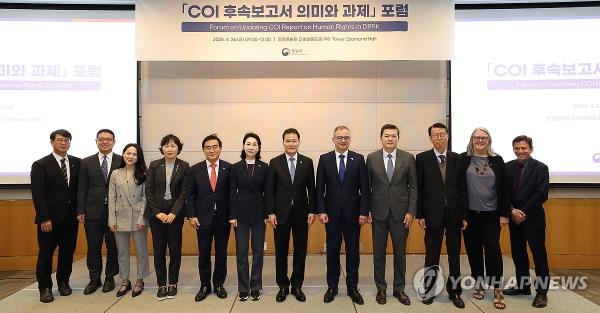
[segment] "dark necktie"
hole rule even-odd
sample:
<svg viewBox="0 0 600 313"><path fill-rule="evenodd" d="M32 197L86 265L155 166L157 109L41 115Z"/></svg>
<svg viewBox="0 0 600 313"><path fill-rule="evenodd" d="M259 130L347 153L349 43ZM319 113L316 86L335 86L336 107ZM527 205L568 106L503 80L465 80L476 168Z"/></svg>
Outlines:
<svg viewBox="0 0 600 313"><path fill-rule="evenodd" d="M211 170L210 183L212 191L214 192L216 191L217 177L216 171L215 168L216 168L216 164L210 164Z"/></svg>
<svg viewBox="0 0 600 313"><path fill-rule="evenodd" d="M446 156L442 155L439 155L440 160L439 165L443 180L445 183L446 169Z"/></svg>
<svg viewBox="0 0 600 313"><path fill-rule="evenodd" d="M107 156L105 155L104 154L101 166L101 170L104 178L104 181L107 182L108 176L108 167Z"/></svg>
<svg viewBox="0 0 600 313"><path fill-rule="evenodd" d="M249 176L249 177L253 177L254 170L255 166L255 164L247 164L247 172Z"/></svg>
<svg viewBox="0 0 600 313"><path fill-rule="evenodd" d="M524 165L523 163L517 161L516 167L515 184L515 190L519 190L521 181L522 173L523 173Z"/></svg>
<svg viewBox="0 0 600 313"><path fill-rule="evenodd" d="M445 166L446 164L446 156L442 155L439 155L440 160L440 164L441 166Z"/></svg>
<svg viewBox="0 0 600 313"><path fill-rule="evenodd" d="M64 157L60 160L61 164L60 168L65 182L68 187L69 184L68 175L65 161L66 163L66 157L65 159Z"/></svg>
<svg viewBox="0 0 600 313"><path fill-rule="evenodd" d="M339 158L340 159L339 164L339 170L338 174L341 182L342 181L343 183L345 176L345 165L344 161L345 155L340 155Z"/></svg>

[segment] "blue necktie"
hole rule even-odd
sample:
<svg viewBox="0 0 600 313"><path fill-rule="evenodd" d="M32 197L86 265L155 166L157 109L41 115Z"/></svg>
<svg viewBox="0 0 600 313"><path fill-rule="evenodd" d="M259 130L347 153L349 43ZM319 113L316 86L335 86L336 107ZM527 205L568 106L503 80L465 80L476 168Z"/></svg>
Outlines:
<svg viewBox="0 0 600 313"><path fill-rule="evenodd" d="M296 167L294 163L295 159L296 158L291 157L290 159L289 157L290 165L290 169L289 169L292 185L294 181L294 179Z"/></svg>
<svg viewBox="0 0 600 313"><path fill-rule="evenodd" d="M344 155L340 155L339 157L340 161L339 166L339 173L338 171L339 177L341 182L343 182L345 177L345 169L346 171L344 160L345 156Z"/></svg>
<svg viewBox="0 0 600 313"><path fill-rule="evenodd" d="M103 176L105 182L107 182L108 176L108 169L107 156L105 155L104 154L103 159L101 166L101 169Z"/></svg>
<svg viewBox="0 0 600 313"><path fill-rule="evenodd" d="M394 168L393 164L392 159L393 156L390 154L387 155L388 159L386 171L387 175L390 181L393 175Z"/></svg>

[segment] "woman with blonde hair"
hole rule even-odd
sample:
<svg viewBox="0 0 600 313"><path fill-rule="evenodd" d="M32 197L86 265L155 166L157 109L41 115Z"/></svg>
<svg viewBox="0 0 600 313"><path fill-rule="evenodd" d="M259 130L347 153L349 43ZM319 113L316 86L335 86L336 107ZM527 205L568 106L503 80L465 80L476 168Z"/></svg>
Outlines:
<svg viewBox="0 0 600 313"><path fill-rule="evenodd" d="M462 168L464 175L462 196L465 207L465 214L468 225L463 233L465 245L471 270L471 275L476 281L473 297L480 300L485 296L484 282L494 287L494 305L496 309L504 309L505 307L502 285L503 266L499 240L501 226L506 225L510 214L510 186L504 161L501 156L495 153L492 148L492 138L489 131L482 127L478 127L472 133L466 152L462 154L463 159Z"/></svg>

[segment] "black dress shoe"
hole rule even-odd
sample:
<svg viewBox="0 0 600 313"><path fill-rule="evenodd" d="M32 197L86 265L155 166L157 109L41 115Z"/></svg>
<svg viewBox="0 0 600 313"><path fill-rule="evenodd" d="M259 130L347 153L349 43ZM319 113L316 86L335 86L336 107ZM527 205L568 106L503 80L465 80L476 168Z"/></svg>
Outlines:
<svg viewBox="0 0 600 313"><path fill-rule="evenodd" d="M426 305L430 305L434 302L434 298L436 297L428 297L430 298L426 298L422 300L422 303Z"/></svg>
<svg viewBox="0 0 600 313"><path fill-rule="evenodd" d="M103 293L107 293L113 291L115 288L115 284L114 277L110 276L112 277L106 277L103 285L102 290Z"/></svg>
<svg viewBox="0 0 600 313"><path fill-rule="evenodd" d="M334 288L328 288L325 294L324 295L323 301L326 303L329 303L333 301L336 294L337 296L338 292L338 288L336 287Z"/></svg>
<svg viewBox="0 0 600 313"><path fill-rule="evenodd" d="M218 286L215 288L215 292L218 298L223 299L227 298L227 293L223 286L221 285L222 286Z"/></svg>
<svg viewBox="0 0 600 313"><path fill-rule="evenodd" d="M250 296L252 301L256 301L260 300L260 297L261 295L259 290L253 290L250 292Z"/></svg>
<svg viewBox="0 0 600 313"><path fill-rule="evenodd" d="M306 301L306 297L301 288L297 288L293 287L291 289L291 294L294 295L297 300L297 301L301 302L305 302Z"/></svg>
<svg viewBox="0 0 600 313"><path fill-rule="evenodd" d="M395 290L394 289L393 296L397 298L400 302L401 303L405 305L410 305L411 303L409 297L403 292L405 291Z"/></svg>
<svg viewBox="0 0 600 313"><path fill-rule="evenodd" d="M211 291L210 290L208 287L204 286L205 287L201 287L199 291L196 295L195 297L195 301L198 302L203 301Z"/></svg>
<svg viewBox="0 0 600 313"><path fill-rule="evenodd" d="M348 288L347 293L350 297L354 303L359 304L357 305L362 305L364 304L364 300L363 298L356 287L352 288Z"/></svg>
<svg viewBox="0 0 600 313"><path fill-rule="evenodd" d="M142 293L144 289L144 282L142 281L140 282L136 282L136 283L132 291L132 297L136 297L142 294Z"/></svg>
<svg viewBox="0 0 600 313"><path fill-rule="evenodd" d="M168 299L172 299L176 298L177 294L177 286L175 285L171 285L168 287L167 298Z"/></svg>
<svg viewBox="0 0 600 313"><path fill-rule="evenodd" d="M93 280L89 282L84 289L84 295L89 295L93 293L102 285L101 281L97 280Z"/></svg>
<svg viewBox="0 0 600 313"><path fill-rule="evenodd" d="M72 290L68 283L69 282L63 282L58 284L58 290L60 295L63 296L68 296L72 294Z"/></svg>
<svg viewBox="0 0 600 313"><path fill-rule="evenodd" d="M376 301L378 304L382 304L382 305L387 303L386 294L385 290L378 290L376 296Z"/></svg>
<svg viewBox="0 0 600 313"><path fill-rule="evenodd" d="M532 301L532 306L536 308L542 308L547 306L548 299L547 298L547 294L539 293L537 293L535 297L533 303Z"/></svg>
<svg viewBox="0 0 600 313"><path fill-rule="evenodd" d="M276 301L278 302L282 302L286 300L286 297L289 293L289 289L287 288L280 288L276 296Z"/></svg>
<svg viewBox="0 0 600 313"><path fill-rule="evenodd" d="M461 309L465 308L465 306L464 302L461 298L460 295L450 295L449 298L454 305L456 307Z"/></svg>
<svg viewBox="0 0 600 313"><path fill-rule="evenodd" d="M121 288L117 291L116 295L117 297L121 297L127 293L132 289L131 282L132 281L127 281L129 282L125 285L122 285Z"/></svg>
<svg viewBox="0 0 600 313"><path fill-rule="evenodd" d="M42 288L44 289L40 289L40 302L45 303L49 303L54 301L54 296L53 298L52 292L50 288Z"/></svg>
<svg viewBox="0 0 600 313"><path fill-rule="evenodd" d="M511 287L503 290L504 295L514 296L519 295L531 295L531 289L529 288L519 289L515 287Z"/></svg>

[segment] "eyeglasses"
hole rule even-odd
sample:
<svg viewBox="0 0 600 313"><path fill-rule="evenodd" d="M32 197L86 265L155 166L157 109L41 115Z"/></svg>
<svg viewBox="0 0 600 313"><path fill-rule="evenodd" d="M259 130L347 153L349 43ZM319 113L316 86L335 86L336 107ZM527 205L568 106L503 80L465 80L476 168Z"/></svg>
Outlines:
<svg viewBox="0 0 600 313"><path fill-rule="evenodd" d="M71 139L67 138L56 138L52 141L56 142L65 143L70 143Z"/></svg>
<svg viewBox="0 0 600 313"><path fill-rule="evenodd" d="M97 141L100 142L104 142L109 143L113 141L115 139L109 138L97 138Z"/></svg>
<svg viewBox="0 0 600 313"><path fill-rule="evenodd" d="M449 135L446 133L438 133L436 134L432 134L431 137L435 139L444 139Z"/></svg>
<svg viewBox="0 0 600 313"><path fill-rule="evenodd" d="M348 141L352 138L349 136L338 136L334 137L337 141Z"/></svg>
<svg viewBox="0 0 600 313"><path fill-rule="evenodd" d="M487 142L489 139L489 137L478 136L474 136L473 139L475 141Z"/></svg>

